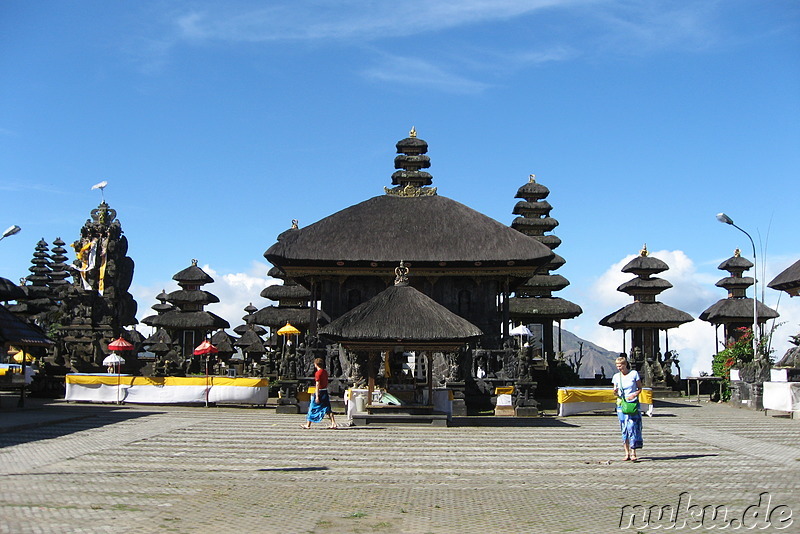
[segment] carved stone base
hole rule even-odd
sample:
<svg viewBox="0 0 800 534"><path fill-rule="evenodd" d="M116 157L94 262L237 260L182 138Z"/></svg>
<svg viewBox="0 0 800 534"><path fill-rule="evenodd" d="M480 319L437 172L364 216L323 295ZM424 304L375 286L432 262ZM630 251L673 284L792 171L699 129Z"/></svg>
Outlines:
<svg viewBox="0 0 800 534"><path fill-rule="evenodd" d="M495 406L494 416L505 416L512 417L516 415L515 411L515 407L510 405L506 406Z"/></svg>
<svg viewBox="0 0 800 534"><path fill-rule="evenodd" d="M467 416L467 408L465 400L465 386L464 382L448 382L444 385L452 392L453 397L452 404L452 416Z"/></svg>
<svg viewBox="0 0 800 534"><path fill-rule="evenodd" d="M467 416L467 408L466 403L464 399L459 399L455 398L452 402L452 416Z"/></svg>
<svg viewBox="0 0 800 534"><path fill-rule="evenodd" d="M537 407L533 406L520 406L515 408L515 413L516 417L539 417L539 411Z"/></svg>

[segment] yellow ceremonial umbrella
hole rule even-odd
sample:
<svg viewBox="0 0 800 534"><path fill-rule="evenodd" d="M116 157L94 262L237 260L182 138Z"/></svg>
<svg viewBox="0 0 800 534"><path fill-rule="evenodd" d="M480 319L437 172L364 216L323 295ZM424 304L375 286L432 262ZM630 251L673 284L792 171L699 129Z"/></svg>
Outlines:
<svg viewBox="0 0 800 534"><path fill-rule="evenodd" d="M35 358L30 354L21 350L12 356L12 360L16 363L21 364L23 361L23 356L25 360L25 363L30 364L34 362Z"/></svg>
<svg viewBox="0 0 800 534"><path fill-rule="evenodd" d="M285 326L279 329L276 333L279 335L294 335L302 333L295 327L288 322L287 322Z"/></svg>
<svg viewBox="0 0 800 534"><path fill-rule="evenodd" d="M297 328L292 325L287 321L286 325L278 330L275 334L283 336L296 335L301 333ZM287 339L284 343L284 351L287 345L291 345L291 341Z"/></svg>

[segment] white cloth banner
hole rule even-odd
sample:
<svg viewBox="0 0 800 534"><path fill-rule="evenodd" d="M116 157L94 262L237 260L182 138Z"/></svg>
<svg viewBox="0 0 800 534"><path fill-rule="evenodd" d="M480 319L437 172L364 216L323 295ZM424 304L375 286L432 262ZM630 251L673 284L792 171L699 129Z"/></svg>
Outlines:
<svg viewBox="0 0 800 534"><path fill-rule="evenodd" d="M231 378L209 377L208 382L201 378L187 378L151 379L127 375L99 374L94 375L78 374L67 375L65 400L70 401L97 402L119 402L149 404L204 403L208 392L208 402L215 403L250 404L262 405L267 403L269 386L266 380L243 378ZM238 382L243 385L233 385Z"/></svg>
<svg viewBox="0 0 800 534"><path fill-rule="evenodd" d="M763 406L765 410L772 410L790 412L800 411L800 382L764 382L763 387Z"/></svg>

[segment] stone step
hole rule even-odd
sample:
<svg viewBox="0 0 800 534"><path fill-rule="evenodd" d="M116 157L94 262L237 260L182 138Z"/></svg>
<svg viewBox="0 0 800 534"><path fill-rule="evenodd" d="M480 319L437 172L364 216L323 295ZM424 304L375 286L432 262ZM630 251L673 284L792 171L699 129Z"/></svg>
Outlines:
<svg viewBox="0 0 800 534"><path fill-rule="evenodd" d="M352 421L354 426L365 426L373 424L390 425L409 425L448 426L448 415L442 413L420 414L388 413L382 413L378 414L359 414L353 415Z"/></svg>

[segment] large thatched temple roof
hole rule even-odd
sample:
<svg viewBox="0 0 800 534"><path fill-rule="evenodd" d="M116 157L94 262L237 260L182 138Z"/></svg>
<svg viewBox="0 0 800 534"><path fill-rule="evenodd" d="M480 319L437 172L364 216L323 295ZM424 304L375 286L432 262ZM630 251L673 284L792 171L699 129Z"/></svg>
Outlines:
<svg viewBox="0 0 800 534"><path fill-rule="evenodd" d="M420 273L420 267L459 267L465 270L484 270L494 267L506 272L519 271L510 276L530 276L532 268L547 263L553 256L551 250L540 242L454 200L438 195L435 188L424 187L431 183L431 175L421 169L430 167L426 142L416 137L416 132L412 130L410 137L397 142L398 157L394 160L397 170L392 176L393 189L384 188L386 193L346 208L304 228L294 227L282 233L263 256L291 276L297 276L297 267L329 265L347 268L369 267L391 271L401 259L414 266L415 272Z"/></svg>
<svg viewBox="0 0 800 534"><path fill-rule="evenodd" d="M282 266L298 261L342 261L368 264L374 262L395 264L401 258L411 262L488 264L509 265L509 261L521 265L535 266L549 259L553 253L546 246L458 202L442 196L425 196L408 198L389 195L381 195L344 209L305 228L287 230L280 235L277 242L265 252L265 258Z"/></svg>

